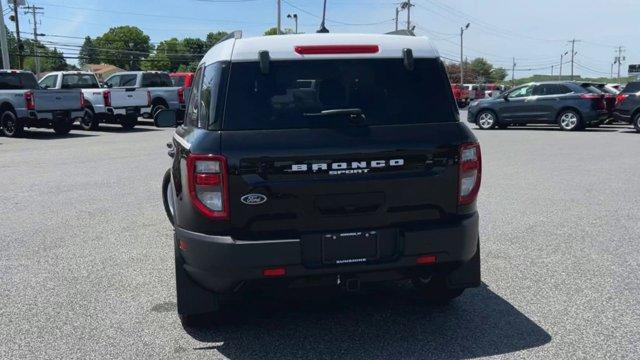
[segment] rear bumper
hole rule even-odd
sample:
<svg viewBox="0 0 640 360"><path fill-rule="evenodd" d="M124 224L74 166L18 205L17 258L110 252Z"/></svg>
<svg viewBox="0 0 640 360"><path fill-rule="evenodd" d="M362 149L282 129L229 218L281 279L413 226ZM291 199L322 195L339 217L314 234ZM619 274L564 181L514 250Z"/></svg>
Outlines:
<svg viewBox="0 0 640 360"><path fill-rule="evenodd" d="M34 127L47 127L52 126L57 123L73 123L75 119L83 117L85 113L84 109L79 110L48 112L44 112L28 111L27 116L22 118L22 120L27 126Z"/></svg>
<svg viewBox="0 0 640 360"><path fill-rule="evenodd" d="M613 116L616 121L624 122L627 123L631 123L632 121L630 112L628 111L615 110L613 113Z"/></svg>
<svg viewBox="0 0 640 360"><path fill-rule="evenodd" d="M380 272L394 270L399 273L408 272L418 267L417 260L420 255L436 255L438 265L453 267L464 264L474 256L478 247L478 238L479 218L476 212L471 216L455 222L444 225L427 225L416 231L400 230L398 255L392 260L385 262L335 265L310 268L303 263L304 239L291 239L260 241L239 241L227 236L215 236L196 233L177 228L175 230L175 240L183 245L184 250L178 250L184 261L184 270L199 284L210 291L227 292L246 282L265 280L263 269L283 266L286 270L285 279L294 280L298 278Z"/></svg>
<svg viewBox="0 0 640 360"><path fill-rule="evenodd" d="M583 119L587 125L592 125L601 123L609 117L609 112L606 110L593 110L595 111L591 111L585 112L583 114Z"/></svg>

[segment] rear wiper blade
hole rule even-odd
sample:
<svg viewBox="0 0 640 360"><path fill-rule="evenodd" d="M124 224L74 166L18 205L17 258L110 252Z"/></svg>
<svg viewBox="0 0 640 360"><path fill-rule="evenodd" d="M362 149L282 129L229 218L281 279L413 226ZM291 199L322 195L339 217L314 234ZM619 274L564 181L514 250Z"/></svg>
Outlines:
<svg viewBox="0 0 640 360"><path fill-rule="evenodd" d="M363 116L363 112L362 109L358 108L346 108L344 109L332 109L324 110L318 113L304 113L303 116L324 116L345 115L350 115Z"/></svg>

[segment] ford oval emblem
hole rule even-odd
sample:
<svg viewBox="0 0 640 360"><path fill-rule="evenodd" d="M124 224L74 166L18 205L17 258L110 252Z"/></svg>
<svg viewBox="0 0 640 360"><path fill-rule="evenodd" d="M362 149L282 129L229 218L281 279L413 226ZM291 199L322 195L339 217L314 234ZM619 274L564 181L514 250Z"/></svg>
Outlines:
<svg viewBox="0 0 640 360"><path fill-rule="evenodd" d="M248 205L256 205L261 204L267 201L267 197L265 195L254 193L250 194L248 194L241 197L241 202Z"/></svg>

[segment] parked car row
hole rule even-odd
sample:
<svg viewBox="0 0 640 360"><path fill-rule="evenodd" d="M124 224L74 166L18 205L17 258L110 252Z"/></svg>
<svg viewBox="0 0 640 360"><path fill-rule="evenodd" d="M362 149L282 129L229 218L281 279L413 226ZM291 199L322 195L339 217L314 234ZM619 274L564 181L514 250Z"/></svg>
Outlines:
<svg viewBox="0 0 640 360"><path fill-rule="evenodd" d="M150 118L158 111L164 109L175 110L180 119L185 111L185 87L190 86L192 75L186 73L178 74L183 77L182 85L175 86L171 76L167 72L143 71L115 73L105 80L104 84L100 84L94 73L79 71L65 71L49 73L38 82L34 74L28 71L4 70L0 72L0 130L5 136L14 137L22 136L25 128L51 128L58 134L67 134L76 120L84 130L97 130L100 123L119 124L125 129L135 128L139 116Z"/></svg>
<svg viewBox="0 0 640 360"><path fill-rule="evenodd" d="M542 124L557 124L562 130L573 131L601 125L608 119L612 118L629 123L634 123L636 129L640 132L640 115L638 97L640 93L640 83L631 83L627 85L621 94L617 94L615 89L602 84L584 83L568 81L548 81L550 82L529 83L514 88L501 95L487 99L471 102L468 111L468 122L476 124L480 129L505 128L511 125Z"/></svg>

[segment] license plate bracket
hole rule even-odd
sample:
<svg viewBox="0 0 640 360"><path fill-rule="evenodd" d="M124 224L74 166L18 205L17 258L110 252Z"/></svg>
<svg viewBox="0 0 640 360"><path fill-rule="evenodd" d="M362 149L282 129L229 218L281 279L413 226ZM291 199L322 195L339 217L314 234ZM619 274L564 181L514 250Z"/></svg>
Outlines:
<svg viewBox="0 0 640 360"><path fill-rule="evenodd" d="M327 234L322 236L322 263L326 265L335 265L365 263L379 259L380 254L378 231L355 231L351 232Z"/></svg>

